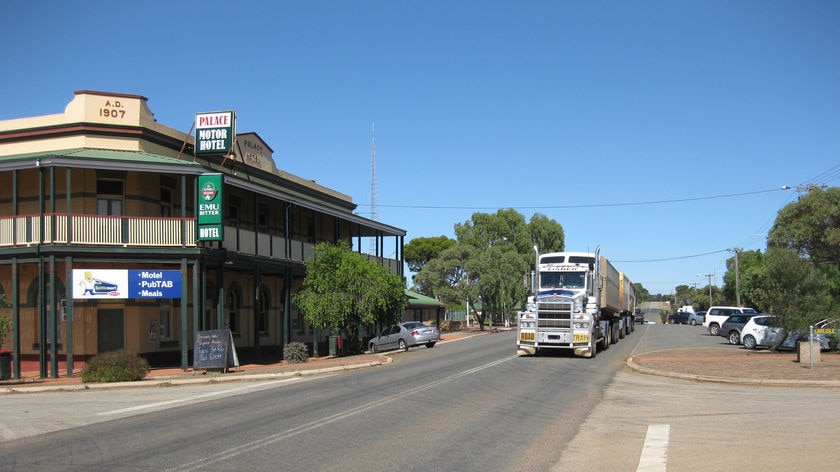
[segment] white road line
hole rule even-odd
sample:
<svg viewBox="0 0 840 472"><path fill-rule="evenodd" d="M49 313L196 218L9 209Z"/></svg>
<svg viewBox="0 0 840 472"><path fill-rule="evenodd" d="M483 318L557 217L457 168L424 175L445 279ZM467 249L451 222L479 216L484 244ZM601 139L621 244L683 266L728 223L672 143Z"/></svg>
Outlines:
<svg viewBox="0 0 840 472"><path fill-rule="evenodd" d="M666 424L653 424L648 426L647 432L638 467L636 472L662 472L666 471L667 454L669 439L670 425Z"/></svg>
<svg viewBox="0 0 840 472"><path fill-rule="evenodd" d="M298 426L286 431L281 432L246 443L239 444L218 452L185 464L177 465L164 470L168 472L175 471L187 472L204 469L219 462L227 460L250 451L269 446L274 443L358 414L362 413L374 408L378 408L387 403L404 398L409 395L427 390L459 378L479 372L496 365L518 358L518 355L513 355L465 371L459 372L441 379L396 393L382 399L378 399L368 403Z"/></svg>
<svg viewBox="0 0 840 472"><path fill-rule="evenodd" d="M210 398L226 396L233 394L238 394L247 391L253 391L267 387L273 387L290 382L299 381L299 378L292 378L266 382L254 383L250 383L240 387L214 392L190 396L182 398L159 402L139 405L120 409L101 412L97 414L103 416L116 415L150 409L156 409L186 402L193 402Z"/></svg>

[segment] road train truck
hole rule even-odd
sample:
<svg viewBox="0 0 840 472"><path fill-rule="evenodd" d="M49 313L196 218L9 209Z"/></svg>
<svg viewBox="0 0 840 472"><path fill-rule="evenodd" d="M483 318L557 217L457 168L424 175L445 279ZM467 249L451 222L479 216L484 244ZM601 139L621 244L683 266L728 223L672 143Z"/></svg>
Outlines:
<svg viewBox="0 0 840 472"><path fill-rule="evenodd" d="M635 307L635 292L632 283L624 273L618 272L606 257L601 257L599 248L595 253L579 252L558 252L542 254L537 253L534 285L534 295L530 297L527 309L519 313L517 328L517 350L519 355L536 355L540 350L555 349L573 350L575 355L594 358L599 350L605 350L635 329L633 315Z"/></svg>

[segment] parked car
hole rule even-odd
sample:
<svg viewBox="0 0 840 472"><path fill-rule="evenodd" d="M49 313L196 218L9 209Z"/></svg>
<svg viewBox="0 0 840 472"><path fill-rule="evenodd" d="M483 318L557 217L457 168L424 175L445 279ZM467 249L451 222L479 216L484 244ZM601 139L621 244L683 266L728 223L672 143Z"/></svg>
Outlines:
<svg viewBox="0 0 840 472"><path fill-rule="evenodd" d="M679 311L672 314L668 317L668 324L689 324L689 317L692 313L681 311Z"/></svg>
<svg viewBox="0 0 840 472"><path fill-rule="evenodd" d="M703 326L707 328L710 335L715 336L720 335L720 325L731 315L737 313L757 313L754 309L749 308L726 306L711 306L705 315Z"/></svg>
<svg viewBox="0 0 840 472"><path fill-rule="evenodd" d="M751 318L758 315L753 313L737 313L728 317L726 321L724 321L720 328L719 332L721 337L727 338L730 344L737 345L741 343L741 333L742 329Z"/></svg>
<svg viewBox="0 0 840 472"><path fill-rule="evenodd" d="M770 347L777 344L781 336L786 336L779 346L780 349L796 349L796 341L806 341L810 332L793 331L786 333L779 318L768 314L753 316L741 329L741 336L744 347L748 349L755 349L759 347ZM821 350L828 350L837 349L838 343L836 335L814 334L814 340L820 343ZM822 320L814 324L815 328L837 327L839 320Z"/></svg>
<svg viewBox="0 0 840 472"><path fill-rule="evenodd" d="M393 325L382 329L381 334L369 340L368 345L369 350L373 352L378 352L383 350L396 349L407 350L411 347L424 344L427 348L431 348L441 339L439 329L435 326L428 326L421 322L414 321Z"/></svg>
<svg viewBox="0 0 840 472"><path fill-rule="evenodd" d="M699 311L701 312L691 313L688 319L688 323L693 326L704 323L706 311Z"/></svg>
<svg viewBox="0 0 840 472"><path fill-rule="evenodd" d="M645 322L645 312L640 308L636 308L634 312L634 319L635 323L639 323L641 324Z"/></svg>

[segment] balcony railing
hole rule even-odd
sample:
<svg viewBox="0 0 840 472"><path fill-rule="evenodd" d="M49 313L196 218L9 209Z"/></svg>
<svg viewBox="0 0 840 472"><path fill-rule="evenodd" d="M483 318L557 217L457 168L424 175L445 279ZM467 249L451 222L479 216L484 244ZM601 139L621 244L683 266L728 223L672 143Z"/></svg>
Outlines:
<svg viewBox="0 0 840 472"><path fill-rule="evenodd" d="M28 247L40 244L82 246L155 247L197 247L195 218L132 217L47 213L40 215L0 216L0 248ZM280 236L225 226L223 247L231 252L274 259L304 262L312 256L315 244L293 239L288 240ZM399 273L399 260L369 256L372 260L376 260L395 273Z"/></svg>
<svg viewBox="0 0 840 472"><path fill-rule="evenodd" d="M196 246L195 219L185 218L137 218L113 216L56 214L31 215L0 217L0 247L25 247L40 244L56 244L135 247L147 246L160 247L169 247Z"/></svg>

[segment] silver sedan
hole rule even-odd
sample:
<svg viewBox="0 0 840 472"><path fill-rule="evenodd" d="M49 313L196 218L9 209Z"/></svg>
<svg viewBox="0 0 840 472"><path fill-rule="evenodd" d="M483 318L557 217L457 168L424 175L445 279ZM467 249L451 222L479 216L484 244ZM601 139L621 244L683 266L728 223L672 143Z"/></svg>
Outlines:
<svg viewBox="0 0 840 472"><path fill-rule="evenodd" d="M411 347L423 344L428 348L432 348L440 339L440 332L438 328L434 326L429 326L417 321L412 321L390 326L383 329L380 335L374 337L369 341L368 345L370 352L378 352L383 350L396 349L407 350Z"/></svg>

